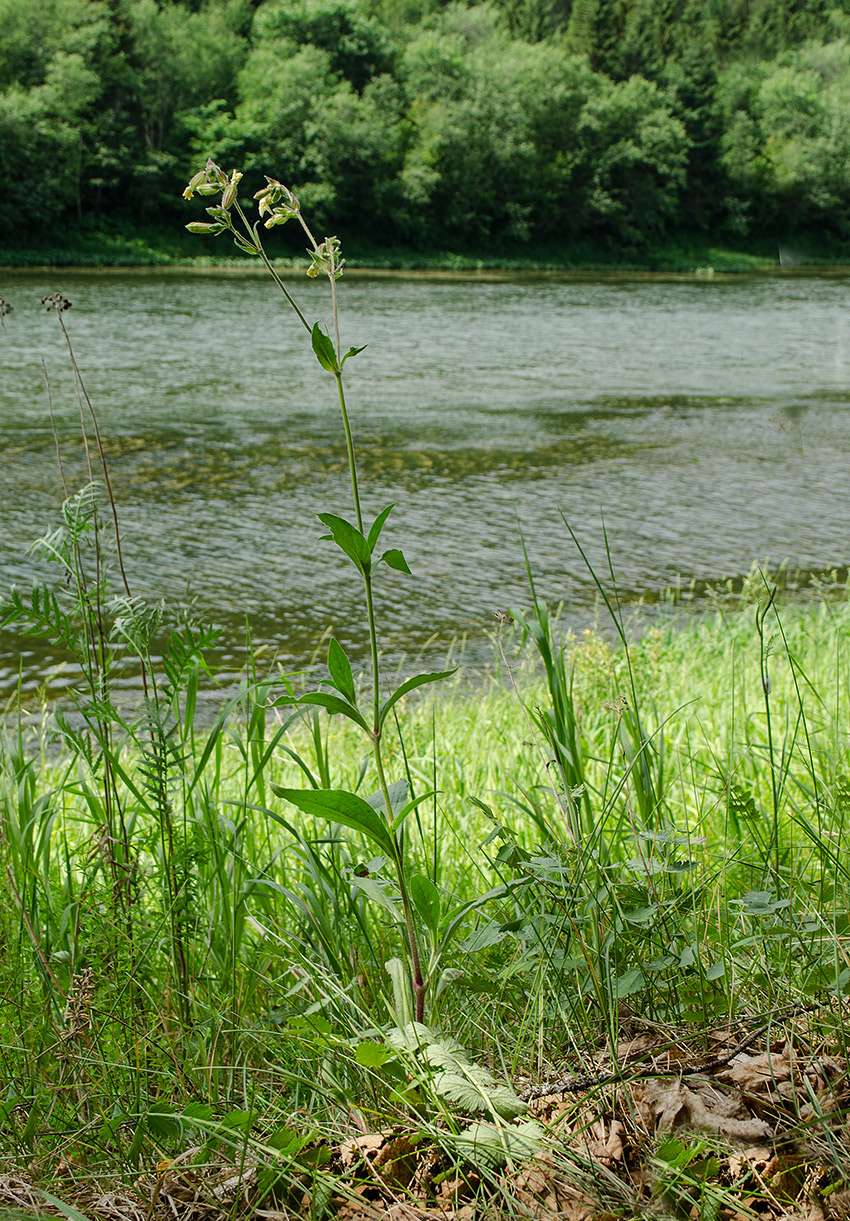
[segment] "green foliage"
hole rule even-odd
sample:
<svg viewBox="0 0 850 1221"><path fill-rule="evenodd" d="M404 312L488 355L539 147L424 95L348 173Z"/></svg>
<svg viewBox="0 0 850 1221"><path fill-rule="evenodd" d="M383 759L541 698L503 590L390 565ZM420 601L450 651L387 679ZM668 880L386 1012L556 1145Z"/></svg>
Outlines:
<svg viewBox="0 0 850 1221"><path fill-rule="evenodd" d="M721 157L742 214L749 208L753 224L783 225L789 233L824 225L843 234L847 232L847 203L850 196L850 179L847 168L850 133L847 104L850 97L850 39L840 38L826 44L810 42L745 75L739 67L728 69L721 78L719 96L725 118Z"/></svg>
<svg viewBox="0 0 850 1221"><path fill-rule="evenodd" d="M175 190L198 157L243 166L253 181L266 168L285 176L316 220L376 247L394 245L517 252L539 241L638 250L670 232L726 235L808 233L846 237L848 12L817 0L761 0L748 5L664 0L503 0L480 4L353 0L197 0L91 0L3 0L0 4L0 163L5 185L0 224L33 243L88 231L104 216L160 226L176 216ZM280 240L286 250L295 249L288 231Z"/></svg>
<svg viewBox="0 0 850 1221"><path fill-rule="evenodd" d="M507 1087L496 1083L491 1073L481 1065L472 1062L457 1040L437 1034L419 1021L391 1029L387 1035L387 1041L392 1048L415 1061L426 1076L427 1086L436 1096L468 1113L477 1114L483 1113L495 1119L512 1119L525 1113L529 1108Z"/></svg>

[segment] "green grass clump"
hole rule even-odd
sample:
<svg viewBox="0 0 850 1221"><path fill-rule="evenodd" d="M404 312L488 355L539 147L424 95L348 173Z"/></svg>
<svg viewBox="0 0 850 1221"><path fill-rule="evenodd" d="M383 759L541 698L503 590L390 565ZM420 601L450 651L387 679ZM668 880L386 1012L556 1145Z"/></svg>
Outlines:
<svg viewBox="0 0 850 1221"><path fill-rule="evenodd" d="M437 887L442 912L467 910L432 982L432 1026L451 1033L503 1080L546 1079L566 1062L578 1071L617 1048L635 1015L681 1038L752 1015L815 1004L807 1034L845 1052L840 998L850 990L848 869L843 832L850 802L847 750L850 605L833 598L780 616L762 606L649 630L626 651L593 634L563 639L563 655L582 758L584 792L559 785L540 720L553 710L552 690L505 627L502 647L512 669L480 690L453 689L410 705L385 762L403 765L415 793L439 787L408 819L406 853ZM2 759L3 868L13 899L3 910L2 1035L5 1157L50 1175L65 1159L83 1182L109 1175L124 1181L188 1143L201 1143L204 1159L258 1157L296 1123L314 1150L348 1129L354 1113L373 1130L418 1114L419 1128L450 1143L452 1106L430 1079L410 1085L411 1067L387 1039L400 1014L387 961L403 952L403 928L389 863L354 833L297 815L270 791L268 781L300 787L330 768L329 782L358 791L368 757L354 725L270 711L248 692L210 734L188 736L170 794L184 888L178 899L187 964L175 964L165 845L143 801L144 761L124 747L120 782L135 857L133 941L117 918L95 773L58 752L50 719L6 734ZM572 809L586 802L593 819L578 842L569 830ZM641 746L635 744L632 683L638 694ZM303 1163L289 1159L289 1176L306 1174Z"/></svg>

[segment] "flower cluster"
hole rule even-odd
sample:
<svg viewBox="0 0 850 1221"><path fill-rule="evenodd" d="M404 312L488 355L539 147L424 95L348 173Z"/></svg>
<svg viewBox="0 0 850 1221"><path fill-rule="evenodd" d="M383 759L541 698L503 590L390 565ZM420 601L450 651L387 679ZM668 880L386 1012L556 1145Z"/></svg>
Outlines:
<svg viewBox="0 0 850 1221"><path fill-rule="evenodd" d="M210 158L204 169L193 176L183 193L184 198L191 200L195 192L205 196L221 194L221 204L206 208L207 213L213 218L212 222L190 222L186 227L189 232L215 235L234 228L229 213L236 201L238 185L243 175L241 171L233 170L229 178Z"/></svg>
<svg viewBox="0 0 850 1221"><path fill-rule="evenodd" d="M256 193L254 197L258 202L258 207L260 218L269 213L269 217L265 222L265 228L269 229L300 215L300 209L299 202L292 192L283 184L276 180L266 176L267 185Z"/></svg>
<svg viewBox="0 0 850 1221"><path fill-rule="evenodd" d="M310 266L307 270L307 276L314 277L323 274L337 280L341 275L345 260L339 257L341 250L341 244L337 236L331 236L308 251L312 261Z"/></svg>
<svg viewBox="0 0 850 1221"><path fill-rule="evenodd" d="M190 201L195 193L205 196L221 194L220 204L205 208L211 220L207 222L191 222L185 226L188 231L197 234L217 235L226 231L230 232L236 245L248 253L266 258L259 235L259 222L251 225L237 202L237 187L243 175L234 169L229 177L211 158L203 169L194 175L183 192L183 197ZM299 201L291 190L278 180L266 176L266 185L255 193L260 220L265 217L264 226L268 229L294 218L298 220L311 243L308 253L311 261L306 273L311 277L326 275L336 281L341 275L344 264L339 240L336 236L327 237L318 244L302 218ZM234 206L246 232L237 231L231 211Z"/></svg>

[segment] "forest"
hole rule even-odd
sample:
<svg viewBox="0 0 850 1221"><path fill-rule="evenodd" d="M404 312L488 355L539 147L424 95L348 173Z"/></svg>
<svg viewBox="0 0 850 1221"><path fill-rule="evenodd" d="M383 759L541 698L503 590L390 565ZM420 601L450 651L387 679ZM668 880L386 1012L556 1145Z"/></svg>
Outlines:
<svg viewBox="0 0 850 1221"><path fill-rule="evenodd" d="M320 229L330 225L356 247L516 252L586 246L595 250L640 251L672 236L757 250L785 242L838 256L849 235L847 205L850 193L850 0L496 0L483 4L409 0L0 0L0 245L13 263L15 249L71 246L87 235L144 235L167 244L190 218L180 193L189 175L207 158L244 169L254 190L266 172L290 184ZM297 238L288 231L274 235L281 256Z"/></svg>

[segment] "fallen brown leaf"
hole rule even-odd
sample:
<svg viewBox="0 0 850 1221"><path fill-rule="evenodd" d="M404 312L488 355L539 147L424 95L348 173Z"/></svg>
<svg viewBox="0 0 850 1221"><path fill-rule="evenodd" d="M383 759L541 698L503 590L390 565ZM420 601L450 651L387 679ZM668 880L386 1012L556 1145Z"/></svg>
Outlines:
<svg viewBox="0 0 850 1221"><path fill-rule="evenodd" d="M687 1126L700 1131L717 1134L737 1141L760 1142L771 1135L772 1130L766 1122L749 1116L739 1096L722 1093L707 1083L702 1083L694 1089L680 1081L661 1083L646 1083L633 1089L633 1098L654 1120L654 1124L648 1124L649 1129L662 1133L678 1126Z"/></svg>
<svg viewBox="0 0 850 1221"><path fill-rule="evenodd" d="M772 1086L778 1086L782 1083L791 1081L794 1069L794 1055L789 1041L780 1053L768 1051L752 1056L742 1053L735 1057L728 1066L717 1073L719 1077L752 1092L766 1091Z"/></svg>

